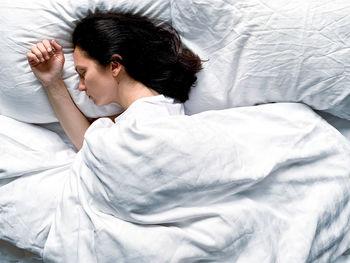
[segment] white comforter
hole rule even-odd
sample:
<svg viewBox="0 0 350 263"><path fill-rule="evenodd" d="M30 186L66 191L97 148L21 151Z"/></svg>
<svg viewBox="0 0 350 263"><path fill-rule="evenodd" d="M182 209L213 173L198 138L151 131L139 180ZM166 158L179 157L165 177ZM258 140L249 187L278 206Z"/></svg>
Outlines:
<svg viewBox="0 0 350 263"><path fill-rule="evenodd" d="M6 211L6 204L26 202L19 193L6 199L4 187L12 186L12 190L23 179L19 178L0 187L0 238L7 234L7 239L35 251L35 245L47 262L238 262L332 262L350 247L350 203L350 144L344 137L304 105L286 103L208 112L190 116L177 116L140 123L127 119L116 124L108 119L100 119L91 126L87 133L83 148L75 157L71 170L60 176L58 187L48 183L43 191L58 209L53 213L36 208L35 222L52 214L53 222L45 224L44 230L35 224L31 230L32 236L37 232L44 236L38 245L32 237L16 235L13 230L21 226L5 221L3 217L22 217L26 211ZM31 196L44 195L37 186ZM57 192L60 196L57 200L50 195ZM38 175L34 173L26 177L34 178ZM43 184L43 176L39 181Z"/></svg>

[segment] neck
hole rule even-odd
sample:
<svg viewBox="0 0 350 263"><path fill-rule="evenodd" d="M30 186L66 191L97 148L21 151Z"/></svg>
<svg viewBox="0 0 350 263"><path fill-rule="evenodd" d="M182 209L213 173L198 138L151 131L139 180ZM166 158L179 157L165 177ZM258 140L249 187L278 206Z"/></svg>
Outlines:
<svg viewBox="0 0 350 263"><path fill-rule="evenodd" d="M118 90L117 94L118 102L123 108L125 110L133 103L137 100L142 98L154 96L159 95L159 93L154 90L149 88L140 82L133 79L129 77L129 78L121 80L119 82L117 90Z"/></svg>

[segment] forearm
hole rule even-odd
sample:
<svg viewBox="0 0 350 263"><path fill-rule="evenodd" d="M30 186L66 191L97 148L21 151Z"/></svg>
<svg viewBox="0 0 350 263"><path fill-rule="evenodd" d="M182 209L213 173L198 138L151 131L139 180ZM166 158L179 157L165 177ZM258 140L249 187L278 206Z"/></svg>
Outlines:
<svg viewBox="0 0 350 263"><path fill-rule="evenodd" d="M79 151L83 145L84 135L86 131L90 125L90 123L84 115L80 111L74 103L62 79L61 79L49 87L44 87L50 102L57 117L67 135L73 143Z"/></svg>

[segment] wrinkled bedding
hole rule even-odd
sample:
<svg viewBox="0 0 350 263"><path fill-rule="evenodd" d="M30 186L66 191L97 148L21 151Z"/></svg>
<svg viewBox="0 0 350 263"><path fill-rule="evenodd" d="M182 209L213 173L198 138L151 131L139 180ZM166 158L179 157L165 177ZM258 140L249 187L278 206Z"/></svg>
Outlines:
<svg viewBox="0 0 350 263"><path fill-rule="evenodd" d="M46 241L57 203L63 188L64 179L68 174L71 163L75 156L75 152L71 147L67 146L57 134L44 128L33 125L20 122L4 116L0 116L0 230L0 240L4 241L1 246L0 251L1 258L10 258L17 254L18 258L7 262L22 262L24 256L27 262L33 262L28 259L29 252L40 254ZM28 250L21 253L18 250L11 248L9 244L12 244L19 248L24 248Z"/></svg>
<svg viewBox="0 0 350 263"><path fill-rule="evenodd" d="M74 69L71 34L77 22L89 13L96 10L113 11L117 10L134 12L170 22L179 31L182 41L202 58L204 68L198 75L198 85L190 92L190 98L185 104L186 114L193 114L208 110L229 108L275 102L302 102L318 110L322 110L344 119L350 120L350 58L349 53L350 33L350 2L346 0L235 0L89 0L2 0L0 12L0 48L0 113L15 119L30 123L47 123L57 121L43 89L30 70L24 54L40 39L56 39L63 47L66 57L63 78L73 99L81 111L88 117L109 116L121 111L117 105L95 106L85 93L78 91L78 76Z"/></svg>
<svg viewBox="0 0 350 263"><path fill-rule="evenodd" d="M350 255L350 205L350 132L349 47L350 3L345 0L276 1L272 0L146 0L74 0L47 1L35 0L5 0L0 11L0 45L2 49L0 64L0 162L0 262L38 262L43 259L48 262L274 262L349 262L349 257L340 256L346 251ZM97 108L85 95L77 90L78 77L74 71L70 34L78 20L95 9L131 11L170 21L179 32L183 41L203 59L203 69L198 75L198 81L185 105L187 114L197 114L143 123L127 121L115 126L109 119L99 119L88 131L83 149L77 153L62 130L49 123L57 120L39 83L31 72L24 55L37 40L43 38L57 39L64 47L66 63L63 77L75 102L83 113L90 117L112 115L121 110L116 104ZM318 113L340 131L349 141L305 105L283 103L199 113L203 111L278 102L303 102L313 108L334 114ZM43 123L41 127L16 121L11 118L30 123Z"/></svg>
<svg viewBox="0 0 350 263"><path fill-rule="evenodd" d="M350 77L349 71L350 59L349 52L350 34L350 2L346 0L244 0L172 0L171 16L173 25L178 29L184 42L205 60L203 71L199 73L198 84L191 93L190 100L185 103L185 110L189 114L215 109L221 109L275 102L301 102L315 109L325 111L344 119L350 120Z"/></svg>
<svg viewBox="0 0 350 263"><path fill-rule="evenodd" d="M76 154L52 133L42 128L17 122L5 117L0 117L0 126L1 154L9 152L0 162L2 169L0 173L0 238L40 255L48 262L191 262L203 260L215 262L335 262L350 246L350 204L350 143L336 130L306 106L301 104L282 103L207 112L191 116L178 116L141 123L129 120L114 124L110 119L99 119L88 130L82 150ZM20 158L14 149L30 142L34 138L41 138L22 151ZM12 132L20 126L25 139ZM47 163L34 161L41 153Z"/></svg>
<svg viewBox="0 0 350 263"><path fill-rule="evenodd" d="M350 141L350 121L348 120L343 119L327 113L318 111L317 113L323 118L330 124L334 127L346 138Z"/></svg>

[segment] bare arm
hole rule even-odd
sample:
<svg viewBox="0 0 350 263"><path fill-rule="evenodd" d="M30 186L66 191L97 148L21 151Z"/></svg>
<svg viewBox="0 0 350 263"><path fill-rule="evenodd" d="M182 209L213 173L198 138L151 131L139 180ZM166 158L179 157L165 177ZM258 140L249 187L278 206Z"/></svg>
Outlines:
<svg viewBox="0 0 350 263"><path fill-rule="evenodd" d="M62 79L59 79L56 83L49 87L45 87L45 90L57 117L67 135L73 143L79 151L83 145L84 135L86 131L90 125L90 123L84 115L80 111L74 103Z"/></svg>
<svg viewBox="0 0 350 263"><path fill-rule="evenodd" d="M44 40L36 44L27 55L27 58L33 72L43 85L54 111L64 130L77 149L80 150L83 144L84 135L90 124L86 117L83 115L74 103L61 77L65 59L62 50L62 48L57 42L53 41Z"/></svg>

